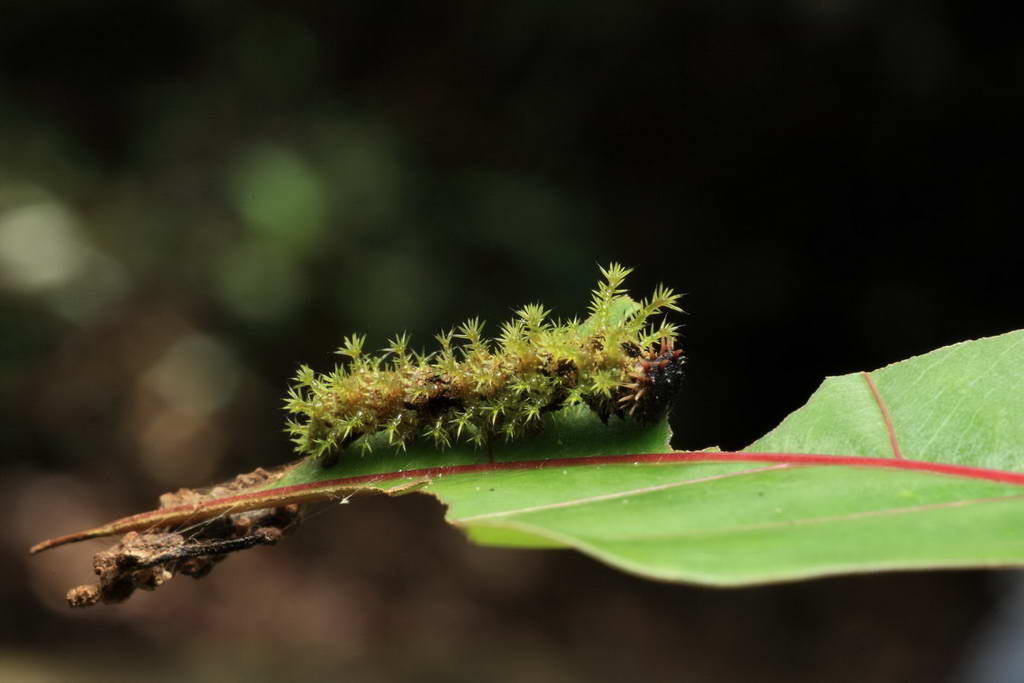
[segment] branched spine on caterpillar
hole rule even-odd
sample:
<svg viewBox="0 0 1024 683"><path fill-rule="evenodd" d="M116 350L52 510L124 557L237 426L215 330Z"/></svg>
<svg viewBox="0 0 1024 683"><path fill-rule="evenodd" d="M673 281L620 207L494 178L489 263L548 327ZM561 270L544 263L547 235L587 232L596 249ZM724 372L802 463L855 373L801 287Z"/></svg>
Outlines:
<svg viewBox="0 0 1024 683"><path fill-rule="evenodd" d="M287 428L298 451L327 463L351 445L371 450L370 436L383 432L388 444L403 448L417 438L429 439L441 449L461 440L487 447L497 436L509 440L540 428L544 413L584 403L604 421L613 415L651 422L662 417L681 383L685 358L674 346L679 327L664 320L655 326L647 322L661 311L679 311L679 295L662 285L639 304L628 297L621 285L631 270L614 263L600 271L604 278L593 293L587 320L554 321L540 303L523 306L492 341L483 336L484 325L477 317L436 336L440 349L427 355L410 351L406 334L393 338L379 356L363 353L364 336L349 335L337 352L348 360L329 373L318 375L306 365L300 367L284 404L291 417Z"/></svg>

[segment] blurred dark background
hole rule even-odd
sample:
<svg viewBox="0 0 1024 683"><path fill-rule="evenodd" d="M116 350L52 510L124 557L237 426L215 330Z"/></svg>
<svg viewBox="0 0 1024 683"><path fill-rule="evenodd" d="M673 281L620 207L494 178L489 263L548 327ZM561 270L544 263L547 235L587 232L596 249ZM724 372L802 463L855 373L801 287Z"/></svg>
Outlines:
<svg viewBox="0 0 1024 683"><path fill-rule="evenodd" d="M982 681L998 658L996 621L1011 619L1013 574L962 572L868 576L726 591L644 582L567 552L502 551L468 546L428 499L360 500L314 517L286 544L232 558L201 583L183 578L123 605L73 613L62 603L65 589L91 579L90 555L105 544L83 544L29 559L24 549L37 540L152 507L160 493L291 460L279 403L298 361L326 369L343 335L365 330L376 348L401 329L429 348L433 332L479 313L496 326L516 306L540 299L566 317L583 311L600 262L633 265L632 291L644 295L660 281L685 292L688 387L673 418L677 448L743 447L802 404L824 376L870 369L949 343L1021 327L1020 164L1024 46L997 3L817 1L479 3L39 2L1 0L0 7L0 377L2 381L3 621L0 625L0 680L126 680L582 681L599 680L776 681Z"/></svg>

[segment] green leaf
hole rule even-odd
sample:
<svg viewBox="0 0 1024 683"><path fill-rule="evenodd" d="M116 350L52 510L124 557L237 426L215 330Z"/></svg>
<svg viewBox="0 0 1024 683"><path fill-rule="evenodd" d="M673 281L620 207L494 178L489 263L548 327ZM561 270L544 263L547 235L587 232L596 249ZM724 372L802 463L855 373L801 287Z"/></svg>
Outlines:
<svg viewBox="0 0 1024 683"><path fill-rule="evenodd" d="M828 378L806 404L742 453L667 453L668 430L664 424L643 428L613 418L607 426L579 406L548 417L542 435L495 449L493 464L484 453L464 449L439 453L427 448L397 454L377 447L373 456L346 455L339 465L327 471L308 461L292 471L278 487L327 480L369 479L373 485L426 478L420 490L435 495L448 506L447 519L479 543L505 546L574 548L631 573L651 578L726 586L780 581L842 573L921 568L1010 566L1024 563L1024 475L1024 438L1024 330L956 345L871 372ZM883 416L888 412L902 459L895 456L893 438Z"/></svg>
<svg viewBox="0 0 1024 683"><path fill-rule="evenodd" d="M1024 330L953 345L869 373L890 413L903 457L915 460L1024 472ZM789 416L775 429L745 450L854 454L864 456L891 457L892 451L879 407L862 372L826 379L804 407Z"/></svg>

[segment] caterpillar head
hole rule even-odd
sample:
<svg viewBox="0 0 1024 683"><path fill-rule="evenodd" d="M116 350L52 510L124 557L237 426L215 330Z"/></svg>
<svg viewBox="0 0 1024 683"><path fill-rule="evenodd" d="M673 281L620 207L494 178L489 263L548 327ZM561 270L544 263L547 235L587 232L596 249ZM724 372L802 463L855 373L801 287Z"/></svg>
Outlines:
<svg viewBox="0 0 1024 683"><path fill-rule="evenodd" d="M681 349L675 349L673 340L662 340L660 348L651 347L638 355L636 364L629 375L631 381L623 386L624 391L619 399L620 408L642 422L651 422L660 418L668 408L681 386L684 373L683 366L686 360Z"/></svg>

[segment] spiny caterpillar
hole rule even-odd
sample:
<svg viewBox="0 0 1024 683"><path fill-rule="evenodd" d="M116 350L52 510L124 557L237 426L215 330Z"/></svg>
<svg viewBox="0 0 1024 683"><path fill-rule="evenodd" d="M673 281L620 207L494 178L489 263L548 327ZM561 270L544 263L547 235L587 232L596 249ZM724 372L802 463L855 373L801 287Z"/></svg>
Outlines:
<svg viewBox="0 0 1024 683"><path fill-rule="evenodd" d="M363 354L364 336L350 335L336 352L348 359L329 373L318 375L306 364L300 367L285 402L286 411L300 418L289 418L287 429L298 450L327 464L353 443L366 452L372 449L369 437L383 432L389 445L403 448L417 438L430 438L436 447L446 448L459 439L488 448L497 436L509 440L540 427L544 413L584 403L606 422L611 414L651 423L663 415L681 382L685 357L673 344L679 327L664 320L655 327L648 320L663 310L680 311L677 294L662 285L638 304L620 287L631 270L614 263L600 271L604 279L593 292L587 320L555 321L541 304L530 304L518 310L493 341L482 336L484 325L477 317L435 337L441 348L429 354L410 352L406 333L393 338L380 356Z"/></svg>

